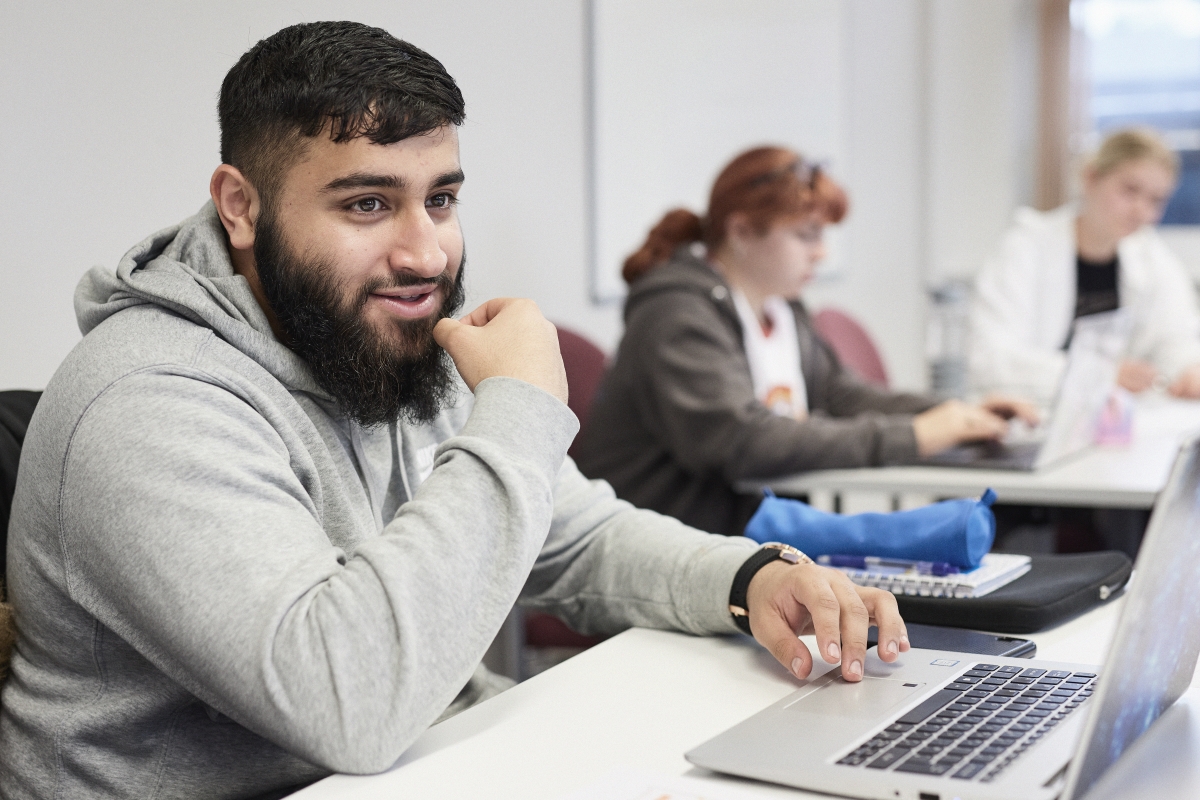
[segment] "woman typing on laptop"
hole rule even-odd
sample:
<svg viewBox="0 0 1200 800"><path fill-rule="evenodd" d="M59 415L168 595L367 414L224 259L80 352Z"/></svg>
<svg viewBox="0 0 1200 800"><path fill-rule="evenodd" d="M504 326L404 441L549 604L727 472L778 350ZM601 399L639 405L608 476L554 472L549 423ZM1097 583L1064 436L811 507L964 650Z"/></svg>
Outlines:
<svg viewBox="0 0 1200 800"><path fill-rule="evenodd" d="M717 176L705 218L683 209L672 210L652 229L644 246L625 262L624 275L631 288L625 308L626 331L615 360L594 402L588 427L580 439L578 464L588 476L609 480L619 496L710 531L740 534L760 500L734 491L734 482L813 469L908 463L964 442L1002 436L1009 415L1033 413L1025 404L999 400L979 406L875 389L850 375L815 332L799 296L824 254L823 229L843 218L848 204L843 190L819 168L785 147L760 147L739 155Z"/></svg>
<svg viewBox="0 0 1200 800"><path fill-rule="evenodd" d="M1160 218L1177 181L1178 157L1154 133L1143 130L1125 130L1109 135L1084 169L1082 199L1049 212L1019 208L1014 224L978 276L972 318L971 378L980 389L1022 391L1047 401L1054 394L1066 362L1066 349L1074 319L1118 308L1131 309L1134 331L1117 381L1127 390L1138 393L1158 383L1177 396L1200 398L1200 318L1190 277L1152 227Z"/></svg>

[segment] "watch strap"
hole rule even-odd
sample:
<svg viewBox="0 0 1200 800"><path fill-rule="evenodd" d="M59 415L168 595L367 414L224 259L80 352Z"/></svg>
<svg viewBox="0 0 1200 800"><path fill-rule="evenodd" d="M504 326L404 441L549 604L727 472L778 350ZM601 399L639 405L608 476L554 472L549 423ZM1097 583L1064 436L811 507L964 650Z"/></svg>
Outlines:
<svg viewBox="0 0 1200 800"><path fill-rule="evenodd" d="M811 559L796 548L779 543L766 543L745 561L736 573L730 589L729 602L729 610L737 627L747 634L751 633L748 610L747 596L748 588L753 578L764 566L777 560L784 560L791 564L812 563Z"/></svg>

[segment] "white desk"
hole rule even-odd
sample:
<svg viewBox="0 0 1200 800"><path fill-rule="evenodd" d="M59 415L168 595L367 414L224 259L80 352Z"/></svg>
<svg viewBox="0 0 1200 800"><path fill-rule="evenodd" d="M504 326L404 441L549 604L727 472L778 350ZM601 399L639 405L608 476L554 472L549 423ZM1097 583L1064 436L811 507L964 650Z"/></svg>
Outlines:
<svg viewBox="0 0 1200 800"><path fill-rule="evenodd" d="M682 753L791 692L797 685L768 654L745 637L699 638L673 633L632 629L426 732L390 772L370 777L333 776L295 795L299 800L401 798L474 798L552 800L587 786L617 767L641 768L668 774L702 776L715 782L732 782L762 798L818 797L811 794L712 775L685 762ZM1143 797L1165 800L1200 797L1200 689L1193 688L1131 752L1136 758L1121 762L1115 774L1120 790L1097 799ZM1120 600L1051 631L1030 636L1039 643L1039 657L1089 663L1099 662L1116 621Z"/></svg>
<svg viewBox="0 0 1200 800"><path fill-rule="evenodd" d="M999 502L1019 504L1151 509L1158 493L1164 486L1180 442L1189 434L1200 430L1200 402L1175 400L1155 395L1139 401L1135 414L1133 443L1128 447L1097 446L1039 472L915 466L814 471L762 482L748 482L738 487L750 493L767 485L780 494L807 494L815 507L833 511L835 497L853 493L889 494L892 508L907 508L925 504L935 498L979 495L987 486L996 489ZM868 509L842 506L843 511Z"/></svg>

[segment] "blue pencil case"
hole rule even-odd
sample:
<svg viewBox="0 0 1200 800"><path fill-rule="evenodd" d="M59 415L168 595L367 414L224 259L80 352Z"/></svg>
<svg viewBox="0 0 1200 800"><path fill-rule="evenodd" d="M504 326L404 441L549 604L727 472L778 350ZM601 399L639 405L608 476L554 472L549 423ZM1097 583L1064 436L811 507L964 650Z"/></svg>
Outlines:
<svg viewBox="0 0 1200 800"><path fill-rule="evenodd" d="M768 490L761 506L745 528L744 535L758 542L776 541L794 546L812 557L839 554L949 563L964 569L974 569L991 548L995 535L995 520L991 507L997 496L989 487L979 499L960 499L944 501L916 509L891 513L835 514L818 510L800 501L777 497Z"/></svg>

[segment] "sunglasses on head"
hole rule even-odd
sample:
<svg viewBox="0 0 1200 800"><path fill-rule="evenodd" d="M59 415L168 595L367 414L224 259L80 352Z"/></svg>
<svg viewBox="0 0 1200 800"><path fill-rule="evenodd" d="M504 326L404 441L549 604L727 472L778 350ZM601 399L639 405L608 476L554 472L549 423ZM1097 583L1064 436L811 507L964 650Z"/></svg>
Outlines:
<svg viewBox="0 0 1200 800"><path fill-rule="evenodd" d="M773 182L792 174L796 176L801 183L811 190L815 190L822 166L818 163L809 163L800 158L785 166L759 176L751 180L748 187L753 188Z"/></svg>

